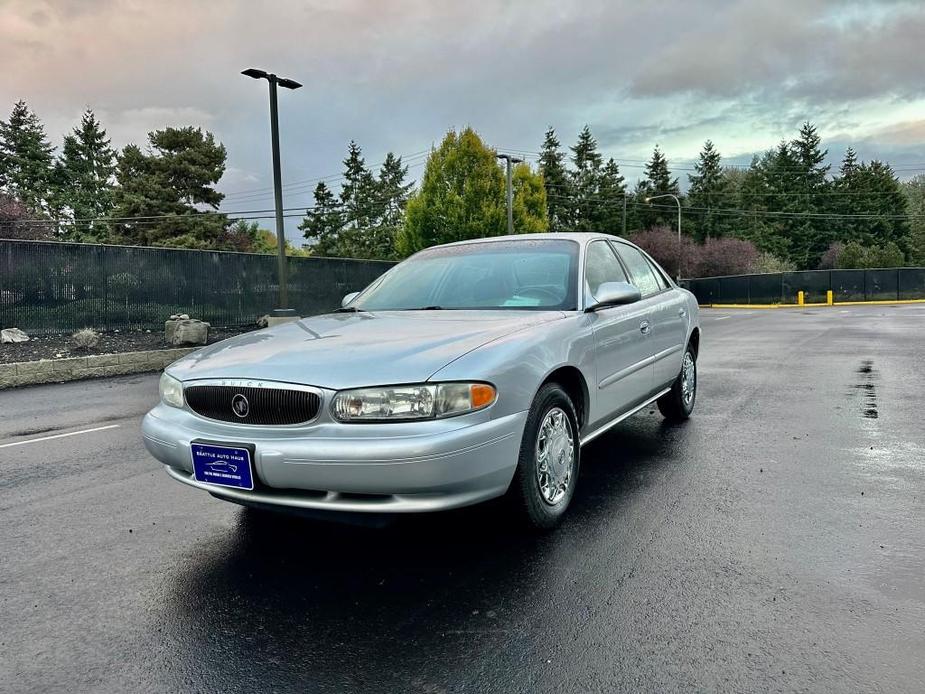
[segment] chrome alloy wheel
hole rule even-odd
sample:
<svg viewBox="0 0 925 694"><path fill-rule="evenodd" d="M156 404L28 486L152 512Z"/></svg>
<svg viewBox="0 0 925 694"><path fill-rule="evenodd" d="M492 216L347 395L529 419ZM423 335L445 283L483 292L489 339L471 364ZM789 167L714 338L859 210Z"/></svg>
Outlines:
<svg viewBox="0 0 925 694"><path fill-rule="evenodd" d="M681 394L685 408L690 408L694 397L696 385L696 371L694 359L689 351L686 351L683 358L681 376Z"/></svg>
<svg viewBox="0 0 925 694"><path fill-rule="evenodd" d="M559 407L553 407L546 415L539 429L536 446L536 476L542 498L548 505L556 505L566 496L573 477L575 460L574 441L571 421L565 412Z"/></svg>

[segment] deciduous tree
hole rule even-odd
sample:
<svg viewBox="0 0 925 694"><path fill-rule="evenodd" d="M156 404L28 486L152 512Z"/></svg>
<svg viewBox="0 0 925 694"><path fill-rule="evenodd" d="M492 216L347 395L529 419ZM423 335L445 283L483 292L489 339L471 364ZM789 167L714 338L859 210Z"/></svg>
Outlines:
<svg viewBox="0 0 925 694"><path fill-rule="evenodd" d="M420 187L408 201L405 222L397 240L400 255L407 255L432 245L472 238L501 235L506 232L504 178L493 150L487 147L473 129L467 128L459 132L449 131L439 146L432 151L427 162Z"/></svg>

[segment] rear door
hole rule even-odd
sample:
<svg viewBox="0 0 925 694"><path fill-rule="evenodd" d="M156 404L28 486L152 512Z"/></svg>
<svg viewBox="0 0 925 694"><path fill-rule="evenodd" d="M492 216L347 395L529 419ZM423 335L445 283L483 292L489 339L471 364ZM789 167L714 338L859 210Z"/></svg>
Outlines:
<svg viewBox="0 0 925 694"><path fill-rule="evenodd" d="M632 283L640 289L650 309L651 343L654 363L653 380L654 389L660 390L670 384L679 375L687 324L686 303L682 292L673 286L649 258L637 248L624 243L615 242L615 246L620 257L632 277Z"/></svg>
<svg viewBox="0 0 925 694"><path fill-rule="evenodd" d="M601 308L591 314L597 381L597 407L589 424L589 430L640 403L653 389L653 368L651 361L650 323L647 302L643 301L632 304ZM605 282L630 282L608 241L592 241L587 247L585 261L585 286L586 306L594 302L595 291Z"/></svg>

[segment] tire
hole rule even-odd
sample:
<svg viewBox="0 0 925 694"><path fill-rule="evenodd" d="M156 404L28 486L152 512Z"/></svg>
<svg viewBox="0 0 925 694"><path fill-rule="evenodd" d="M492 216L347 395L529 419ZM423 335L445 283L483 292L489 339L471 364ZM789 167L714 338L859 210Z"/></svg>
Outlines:
<svg viewBox="0 0 925 694"><path fill-rule="evenodd" d="M517 468L508 493L509 503L521 524L536 530L550 530L559 523L572 499L577 481L580 463L580 452L577 419L573 403L562 387L555 383L548 383L540 388L529 411L521 444ZM545 455L546 461L539 460Z"/></svg>
<svg viewBox="0 0 925 694"><path fill-rule="evenodd" d="M683 357L681 370L670 391L656 401L661 414L668 420L678 422L688 419L693 411L696 400L697 386L697 376L696 353L688 343ZM690 389L686 390L689 383Z"/></svg>

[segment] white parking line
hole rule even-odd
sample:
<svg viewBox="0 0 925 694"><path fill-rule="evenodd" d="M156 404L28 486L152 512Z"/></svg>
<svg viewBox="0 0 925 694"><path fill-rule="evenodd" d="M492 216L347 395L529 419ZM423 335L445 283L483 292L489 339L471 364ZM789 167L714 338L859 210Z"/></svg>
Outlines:
<svg viewBox="0 0 925 694"><path fill-rule="evenodd" d="M30 444L55 439L91 433L121 427L117 424L93 428L67 433L48 436L17 442L4 444L0 444L0 449L10 447Z"/></svg>
<svg viewBox="0 0 925 694"><path fill-rule="evenodd" d="M732 317L729 315L724 315L726 316L717 317L715 320L719 321L720 320L726 319Z"/></svg>

